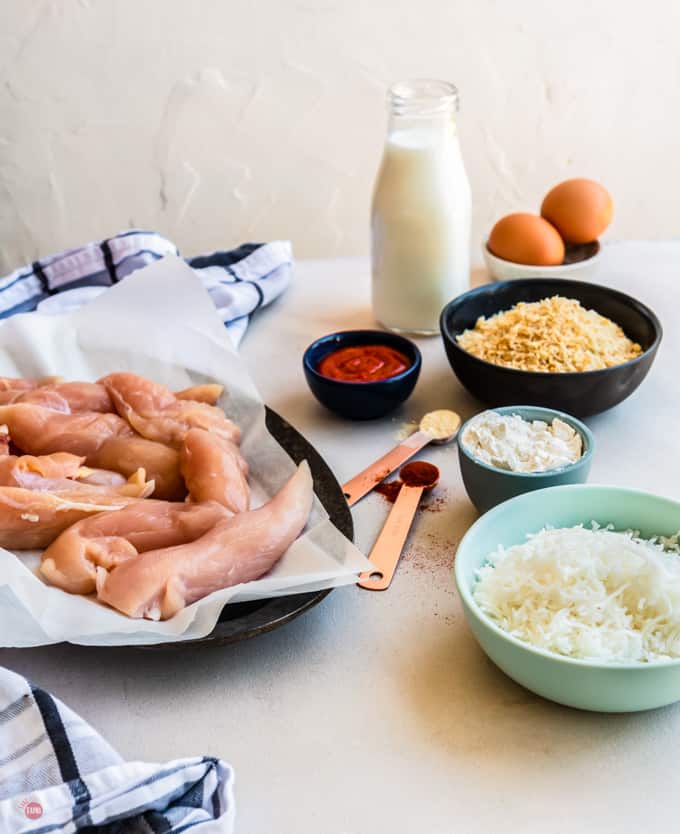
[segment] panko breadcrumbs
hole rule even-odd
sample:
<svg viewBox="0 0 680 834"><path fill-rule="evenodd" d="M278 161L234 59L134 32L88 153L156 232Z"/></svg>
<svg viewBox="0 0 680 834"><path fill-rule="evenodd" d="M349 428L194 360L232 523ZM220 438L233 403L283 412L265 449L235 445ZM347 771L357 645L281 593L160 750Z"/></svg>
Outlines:
<svg viewBox="0 0 680 834"><path fill-rule="evenodd" d="M480 317L474 327L457 336L457 344L465 351L481 359L494 364L526 371L551 372L578 372L602 369L622 364L642 354L641 346L627 338L620 326L592 310L583 308L578 300L556 296L532 303L520 302L509 310L500 312L488 318Z"/></svg>

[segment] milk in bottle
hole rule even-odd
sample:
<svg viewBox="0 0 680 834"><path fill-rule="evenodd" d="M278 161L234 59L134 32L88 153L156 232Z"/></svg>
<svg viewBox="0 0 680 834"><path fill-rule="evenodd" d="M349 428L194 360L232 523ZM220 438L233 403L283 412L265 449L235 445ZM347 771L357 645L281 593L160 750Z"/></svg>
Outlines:
<svg viewBox="0 0 680 834"><path fill-rule="evenodd" d="M372 210L372 291L374 315L382 325L392 330L420 334L439 333L439 316L446 303L469 288L469 256L471 199L470 189L459 146L455 119L458 101L456 87L443 81L417 80L395 84L389 91L389 119L387 140L374 191Z"/></svg>

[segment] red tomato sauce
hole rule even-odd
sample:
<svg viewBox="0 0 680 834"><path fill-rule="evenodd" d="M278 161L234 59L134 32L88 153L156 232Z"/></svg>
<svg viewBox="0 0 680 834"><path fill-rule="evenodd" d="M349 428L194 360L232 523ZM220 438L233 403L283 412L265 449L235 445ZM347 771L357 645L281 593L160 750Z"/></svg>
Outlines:
<svg viewBox="0 0 680 834"><path fill-rule="evenodd" d="M321 360L317 369L319 373L328 378L351 382L373 382L387 379L395 376L406 370L412 364L407 356L395 349L385 345L357 345L338 349L330 353Z"/></svg>

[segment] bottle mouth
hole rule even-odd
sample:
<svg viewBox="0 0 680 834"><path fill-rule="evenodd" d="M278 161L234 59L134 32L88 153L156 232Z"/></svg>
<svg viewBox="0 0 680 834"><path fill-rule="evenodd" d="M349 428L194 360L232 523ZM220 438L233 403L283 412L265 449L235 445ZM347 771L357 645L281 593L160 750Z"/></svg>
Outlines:
<svg viewBox="0 0 680 834"><path fill-rule="evenodd" d="M459 97L457 88L449 82L432 79L414 79L395 83L388 90L388 102L393 112L398 115L421 116L429 116L439 114L457 112L459 104Z"/></svg>

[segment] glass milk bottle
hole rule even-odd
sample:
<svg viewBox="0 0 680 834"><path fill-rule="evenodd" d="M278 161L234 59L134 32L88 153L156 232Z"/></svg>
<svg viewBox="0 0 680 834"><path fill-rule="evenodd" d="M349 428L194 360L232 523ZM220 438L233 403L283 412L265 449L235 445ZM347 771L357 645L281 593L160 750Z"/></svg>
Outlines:
<svg viewBox="0 0 680 834"><path fill-rule="evenodd" d="M458 89L445 81L415 80L394 84L388 93L389 119L386 144L374 191L372 210L372 291L374 315L380 324L393 331L430 335L439 333L439 316L446 303L469 288L469 256L471 195L458 141L455 117L458 107Z"/></svg>

